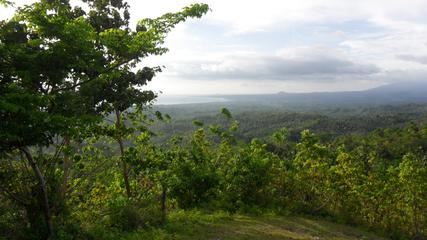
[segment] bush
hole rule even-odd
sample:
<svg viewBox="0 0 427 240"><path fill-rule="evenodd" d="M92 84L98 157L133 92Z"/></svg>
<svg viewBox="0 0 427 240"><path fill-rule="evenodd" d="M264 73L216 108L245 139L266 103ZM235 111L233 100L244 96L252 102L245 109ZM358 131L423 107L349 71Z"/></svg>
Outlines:
<svg viewBox="0 0 427 240"><path fill-rule="evenodd" d="M109 204L108 209L108 225L123 231L132 231L142 227L144 222L140 210L135 202L129 200L119 201L121 200Z"/></svg>

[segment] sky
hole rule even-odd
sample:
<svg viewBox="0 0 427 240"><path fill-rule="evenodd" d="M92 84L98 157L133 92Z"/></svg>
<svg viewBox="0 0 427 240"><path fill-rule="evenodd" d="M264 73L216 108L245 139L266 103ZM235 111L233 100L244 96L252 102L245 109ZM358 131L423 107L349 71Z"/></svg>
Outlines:
<svg viewBox="0 0 427 240"><path fill-rule="evenodd" d="M289 92L350 91L367 89L390 83L410 81L426 81L427 71L427 0L421 0L249 0L129 0L132 24L146 17L154 18L168 12L178 11L183 7L194 3L201 2L209 4L211 11L201 19L190 20L177 26L169 35L165 43L169 50L166 55L146 58L141 64L148 66L165 66L163 72L158 75L148 87L156 91L161 91L166 95L243 94ZM0 19L12 16L13 9L0 8ZM32 0L16 0L17 7Z"/></svg>

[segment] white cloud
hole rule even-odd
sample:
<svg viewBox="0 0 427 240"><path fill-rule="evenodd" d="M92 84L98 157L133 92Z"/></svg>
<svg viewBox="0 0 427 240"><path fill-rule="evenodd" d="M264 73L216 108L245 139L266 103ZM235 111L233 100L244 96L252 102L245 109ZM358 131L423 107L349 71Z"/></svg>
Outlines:
<svg viewBox="0 0 427 240"><path fill-rule="evenodd" d="M322 47L300 47L302 48L283 49L277 54L271 55L267 55L252 53L225 55L216 60L203 61L203 60L195 60L176 63L171 63L168 70L169 76L189 79L210 80L272 80L287 81L296 79L307 80L333 80L337 78L345 76L351 79L359 79L379 72L379 70L374 64L366 64L354 62L338 51Z"/></svg>
<svg viewBox="0 0 427 240"><path fill-rule="evenodd" d="M331 21L338 22L354 20L364 20L371 21L378 24L385 25L391 22L398 22L396 21L411 23L410 19L424 18L427 1L423 0L409 0L405 1L381 0L362 0L354 1L332 0L302 0L298 1L290 0L268 0L258 1L236 0L231 1L221 0L209 0L205 2L211 5L213 12L208 18L216 22L222 22L232 27L234 32L239 33L243 33L253 31L268 30L279 25L290 25L298 22L311 23L327 22Z"/></svg>
<svg viewBox="0 0 427 240"><path fill-rule="evenodd" d="M171 33L166 42L171 51L163 56L150 58L142 63L150 65L167 65L165 71L154 80L150 87L172 93L242 93L292 91L337 90L358 90L384 83L409 79L422 79L427 70L427 29L426 0L299 0L264 0L260 1L236 0L156 0L151 1L129 0L133 24L141 18L158 16L166 12L177 11L189 4L199 2L208 3L213 10L201 19L192 20L180 25ZM10 16L11 10L1 9L2 17ZM32 0L17 0L18 5Z"/></svg>
<svg viewBox="0 0 427 240"><path fill-rule="evenodd" d="M427 55L397 55L397 57L403 60L414 62L422 64L427 64Z"/></svg>

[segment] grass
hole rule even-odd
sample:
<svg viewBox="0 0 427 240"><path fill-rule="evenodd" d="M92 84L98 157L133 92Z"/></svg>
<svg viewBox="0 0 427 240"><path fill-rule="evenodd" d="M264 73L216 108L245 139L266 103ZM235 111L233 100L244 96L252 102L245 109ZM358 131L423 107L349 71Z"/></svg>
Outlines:
<svg viewBox="0 0 427 240"><path fill-rule="evenodd" d="M205 214L196 211L188 212L181 211L170 214L168 222L165 227L160 229L156 228L148 230L132 233L121 237L123 239L147 239L206 240L261 240L269 239L273 240L284 239L306 239L319 240L323 239L334 240L363 240L383 239L371 233L352 227L321 220L302 217L257 216L237 215L230 215L222 212L211 214Z"/></svg>

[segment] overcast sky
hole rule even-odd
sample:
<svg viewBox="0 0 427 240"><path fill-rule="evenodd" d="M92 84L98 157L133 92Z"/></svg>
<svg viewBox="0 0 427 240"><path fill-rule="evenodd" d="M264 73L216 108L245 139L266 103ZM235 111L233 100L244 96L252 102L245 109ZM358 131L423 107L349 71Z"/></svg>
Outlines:
<svg viewBox="0 0 427 240"><path fill-rule="evenodd" d="M164 72L157 76L149 87L169 95L180 94L215 94L296 92L361 90L393 82L423 80L427 74L427 0L251 0L206 0L201 2L208 3L213 10L201 19L191 20L178 26L169 36L166 45L171 51L160 57L151 57L143 63L150 66L165 65ZM167 12L180 10L184 6L201 1L185 0L130 0L132 22L147 17L155 17ZM10 16L13 9L0 9L1 19ZM19 5L31 1L15 1Z"/></svg>

